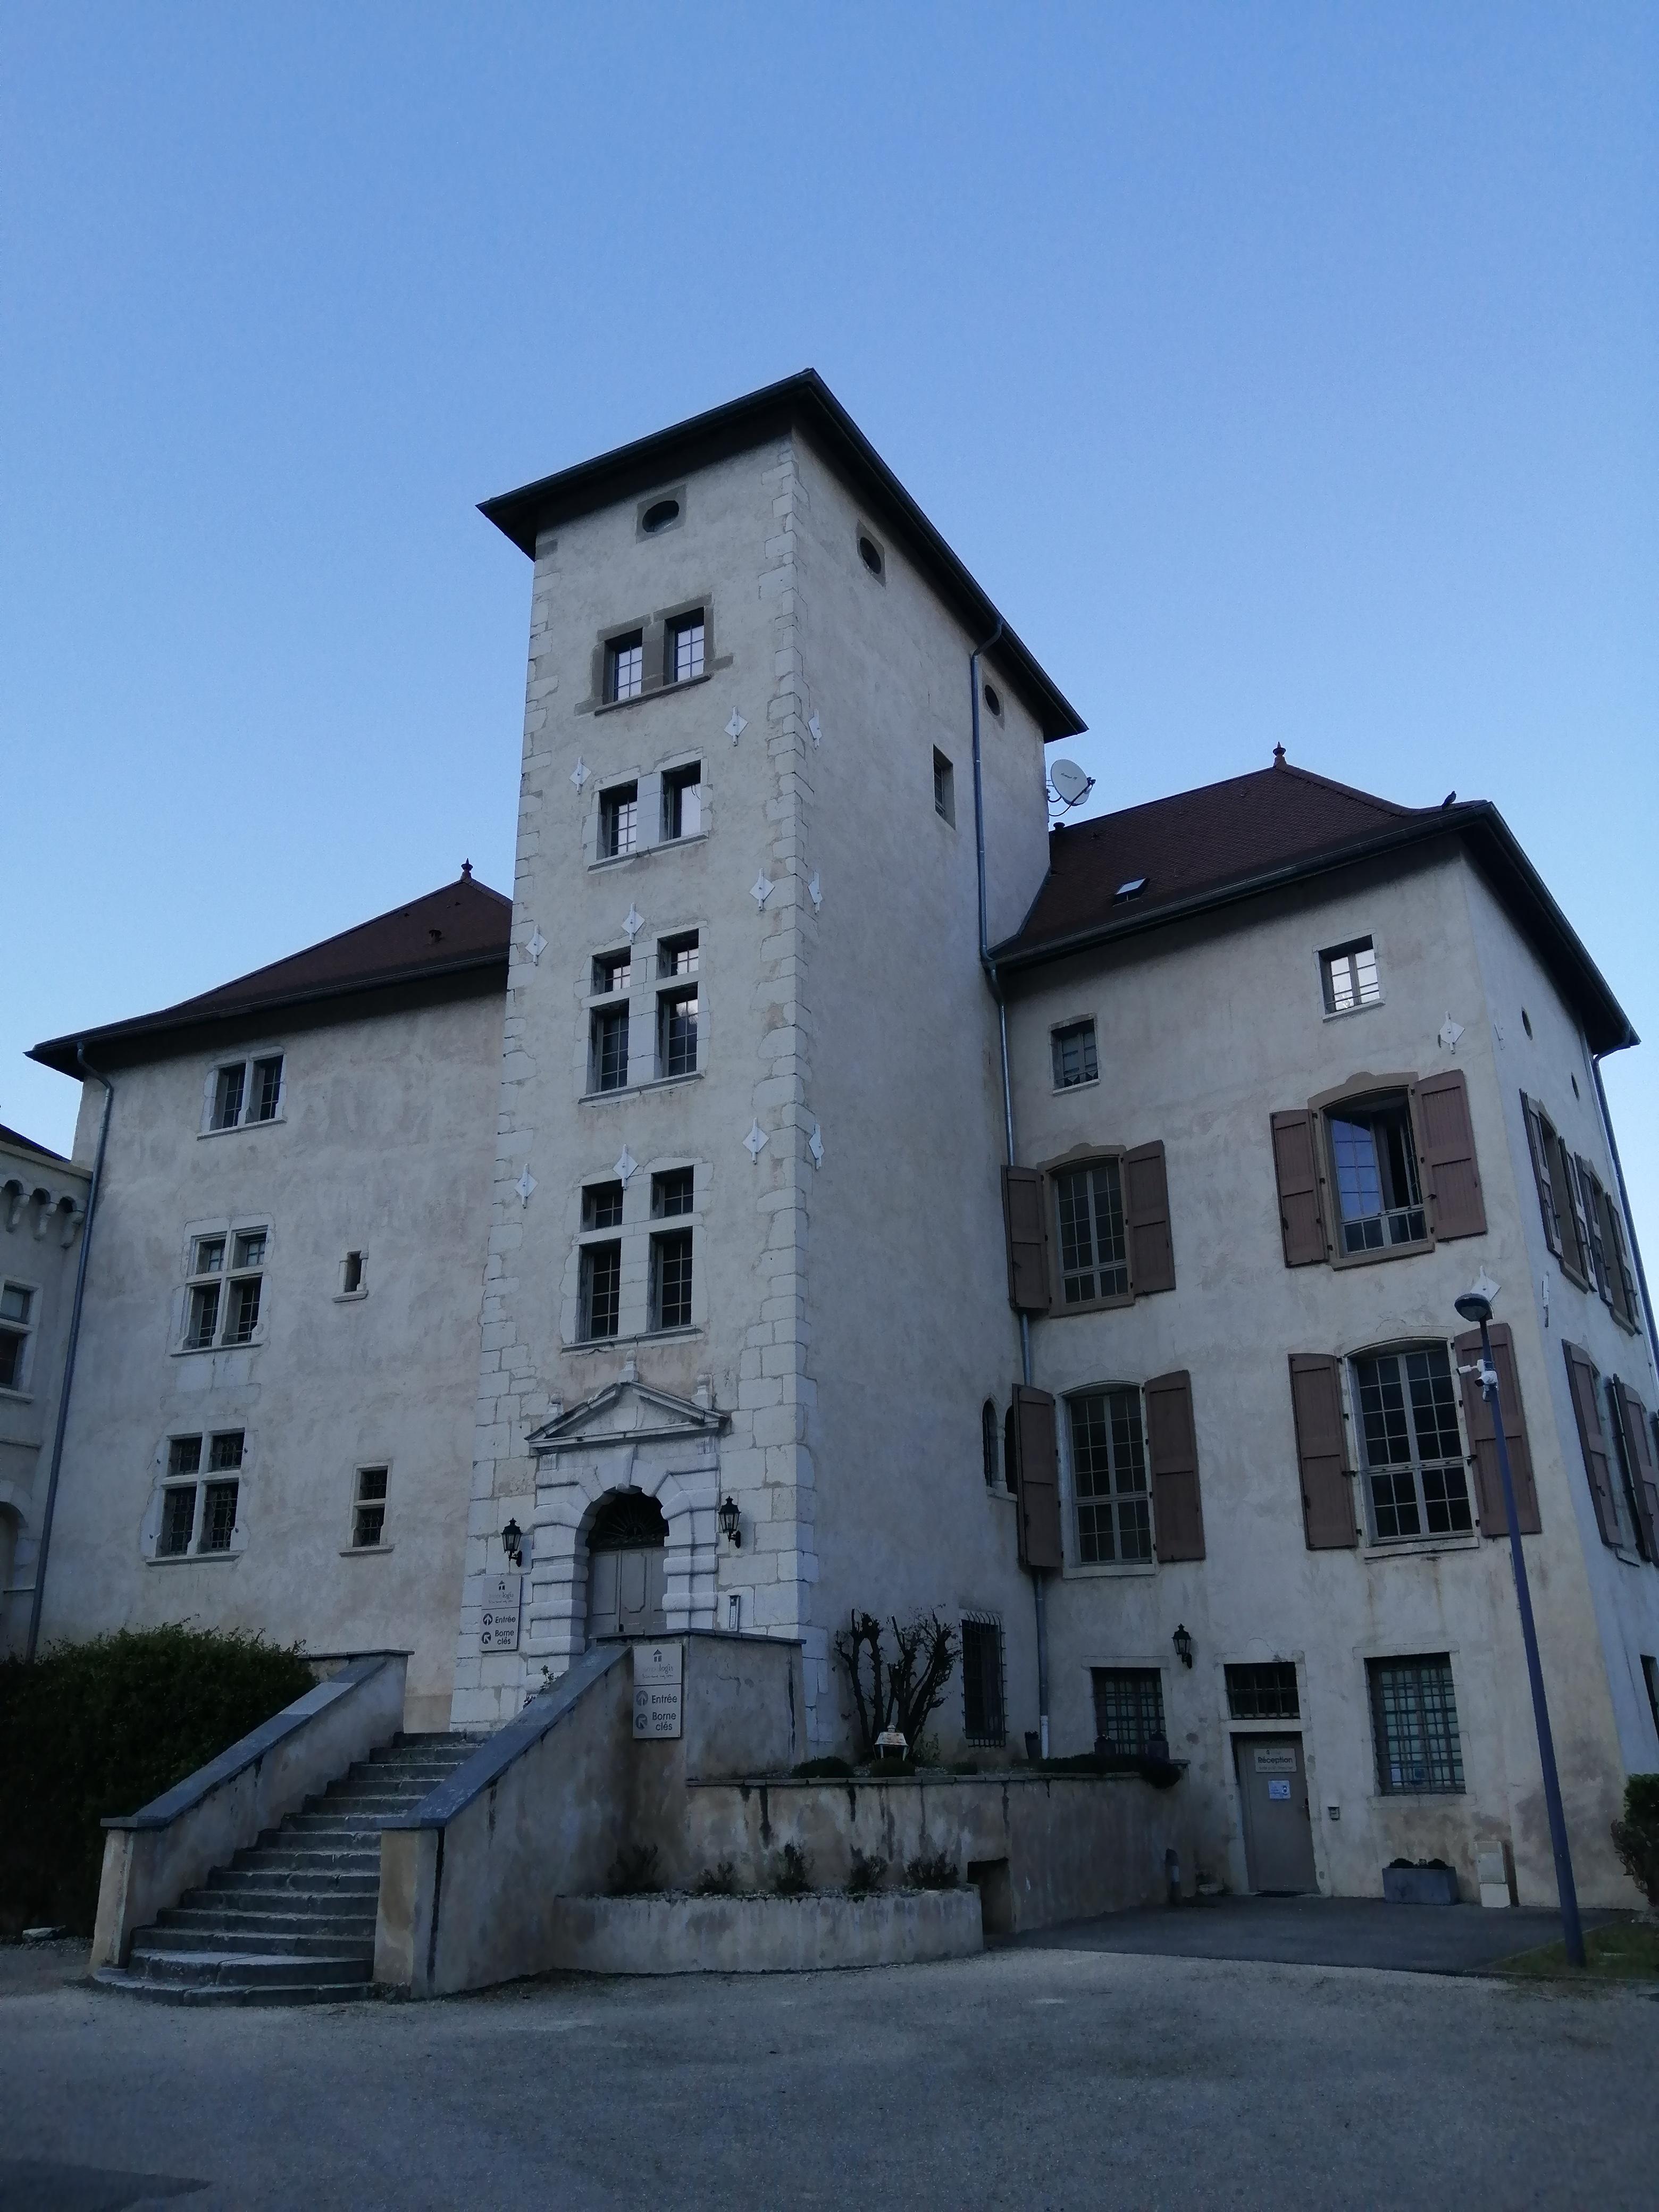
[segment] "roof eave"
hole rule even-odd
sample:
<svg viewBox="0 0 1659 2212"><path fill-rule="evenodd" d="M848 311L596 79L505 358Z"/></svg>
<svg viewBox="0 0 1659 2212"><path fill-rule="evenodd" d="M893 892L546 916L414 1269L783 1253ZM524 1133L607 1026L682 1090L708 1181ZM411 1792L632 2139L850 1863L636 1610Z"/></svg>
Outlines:
<svg viewBox="0 0 1659 2212"><path fill-rule="evenodd" d="M539 533L577 515L657 487L682 471L747 450L772 434L803 428L870 504L872 520L897 538L972 634L983 638L1002 625L997 647L990 656L1006 682L1021 696L1042 728L1045 741L1083 733L1087 726L815 370L809 369L679 423L481 503L479 511L532 559Z"/></svg>
<svg viewBox="0 0 1659 2212"><path fill-rule="evenodd" d="M1291 860L1141 913L1091 925L1022 949L1017 936L992 949L991 957L1000 974L1017 973L1150 932L1328 873L1434 837L1450 834L1490 845L1489 853L1474 856L1509 878L1508 890L1532 909L1538 933L1556 957L1550 963L1557 981L1577 1006L1593 1050L1599 1055L1637 1045L1640 1038L1587 951L1494 805L1483 799L1412 819L1374 836Z"/></svg>

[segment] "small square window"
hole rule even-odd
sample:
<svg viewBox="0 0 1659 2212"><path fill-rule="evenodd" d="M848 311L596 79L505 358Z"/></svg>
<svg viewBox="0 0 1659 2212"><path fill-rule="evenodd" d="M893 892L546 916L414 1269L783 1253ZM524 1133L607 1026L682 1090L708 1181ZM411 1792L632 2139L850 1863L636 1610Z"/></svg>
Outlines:
<svg viewBox="0 0 1659 2212"><path fill-rule="evenodd" d="M684 683L702 675L705 669L705 626L703 611L700 609L675 619L666 629L665 681L671 684Z"/></svg>
<svg viewBox="0 0 1659 2212"><path fill-rule="evenodd" d="M659 940L658 955L658 975L661 978L696 975L699 971L699 937L696 931Z"/></svg>
<svg viewBox="0 0 1659 2212"><path fill-rule="evenodd" d="M170 1476L194 1475L201 1470L202 1439L198 1435L169 1439L168 1473Z"/></svg>
<svg viewBox="0 0 1659 2212"><path fill-rule="evenodd" d="M222 1236L197 1238L193 1249L191 1273L198 1275L217 1273L222 1270L226 1240Z"/></svg>
<svg viewBox="0 0 1659 2212"><path fill-rule="evenodd" d="M164 1493L162 1523L157 1545L158 1556L166 1557L185 1556L189 1551L195 1525L196 1487L191 1484L167 1489Z"/></svg>
<svg viewBox="0 0 1659 2212"><path fill-rule="evenodd" d="M702 829L701 763L693 763L664 772L662 781L661 838L665 841L672 841L699 835Z"/></svg>
<svg viewBox="0 0 1659 2212"><path fill-rule="evenodd" d="M598 956L593 962L592 988L595 994L612 994L628 991L631 984L631 951L620 951Z"/></svg>
<svg viewBox="0 0 1659 2212"><path fill-rule="evenodd" d="M1050 1033L1054 1084L1055 1089L1068 1088L1098 1080L1098 1070L1095 1023L1091 1019L1064 1025Z"/></svg>
<svg viewBox="0 0 1659 2212"><path fill-rule="evenodd" d="M689 1231L653 1237L651 1245L650 1304L649 1326L655 1330L689 1326L691 1322L692 1254L693 1237Z"/></svg>
<svg viewBox="0 0 1659 2212"><path fill-rule="evenodd" d="M948 757L935 748L933 756L933 787L935 811L945 820L954 825L955 818L953 767Z"/></svg>
<svg viewBox="0 0 1659 2212"><path fill-rule="evenodd" d="M635 851L638 823L637 783L631 782L614 787L601 794L599 803L599 857L605 859L626 855Z"/></svg>
<svg viewBox="0 0 1659 2212"><path fill-rule="evenodd" d="M582 1196L582 1229L586 1231L619 1226L623 1220L623 1186L619 1180L584 1187Z"/></svg>
<svg viewBox="0 0 1659 2212"><path fill-rule="evenodd" d="M1226 1665L1224 1672L1230 1717L1235 1720L1296 1719L1299 1717L1298 1688L1295 1666L1290 1662Z"/></svg>
<svg viewBox="0 0 1659 2212"><path fill-rule="evenodd" d="M1322 951L1319 957L1327 1013L1342 1013L1380 1001L1382 996L1373 940L1368 937Z"/></svg>
<svg viewBox="0 0 1659 2212"><path fill-rule="evenodd" d="M216 1432L210 1437L209 1467L210 1472L220 1473L240 1468L243 1463L245 1431Z"/></svg>
<svg viewBox="0 0 1659 2212"><path fill-rule="evenodd" d="M643 633L636 631L612 639L606 647L606 672L605 696L608 702L615 702L639 697L642 689L643 670Z"/></svg>
<svg viewBox="0 0 1659 2212"><path fill-rule="evenodd" d="M268 1232L263 1230L238 1233L234 1241L234 1264L237 1270L263 1267L264 1261Z"/></svg>
<svg viewBox="0 0 1659 2212"><path fill-rule="evenodd" d="M652 1179L652 1216L657 1218L691 1213L694 1206L694 1170L689 1167L655 1174Z"/></svg>
<svg viewBox="0 0 1659 2212"><path fill-rule="evenodd" d="M357 1472L353 1522L352 1542L354 1548L371 1548L383 1546L389 1470L384 1467L360 1468Z"/></svg>

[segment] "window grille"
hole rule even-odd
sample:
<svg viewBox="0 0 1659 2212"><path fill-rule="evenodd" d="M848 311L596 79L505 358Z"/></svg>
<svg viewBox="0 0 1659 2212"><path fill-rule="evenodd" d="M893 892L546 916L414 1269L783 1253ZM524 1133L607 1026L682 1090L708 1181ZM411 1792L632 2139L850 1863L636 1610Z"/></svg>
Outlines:
<svg viewBox="0 0 1659 2212"><path fill-rule="evenodd" d="M601 1092L623 1089L628 1083L629 1010L625 1005L597 1011L592 1018L592 1089Z"/></svg>
<svg viewBox="0 0 1659 2212"><path fill-rule="evenodd" d="M583 1340L595 1340L616 1336L618 1331L621 1244L609 1243L582 1248L580 1267L578 1334Z"/></svg>
<svg viewBox="0 0 1659 2212"><path fill-rule="evenodd" d="M1373 1713L1379 1788L1384 1792L1462 1792L1464 1779L1452 1674L1448 1655L1368 1662Z"/></svg>
<svg viewBox="0 0 1659 2212"><path fill-rule="evenodd" d="M1150 1561L1152 1557L1152 1531L1139 1392L1133 1387L1079 1394L1067 1401L1080 1558L1086 1563Z"/></svg>
<svg viewBox="0 0 1659 2212"><path fill-rule="evenodd" d="M1473 1522L1450 1364L1444 1346L1429 1346L1405 1351L1363 1356L1352 1363L1374 1535L1378 1542L1472 1532Z"/></svg>
<svg viewBox="0 0 1659 2212"><path fill-rule="evenodd" d="M1327 1012L1340 1013L1380 1001L1382 994L1373 940L1368 937L1323 951L1319 957Z"/></svg>
<svg viewBox="0 0 1659 2212"><path fill-rule="evenodd" d="M653 1329L665 1329L691 1325L692 1236L689 1231L653 1237L651 1247L650 1325Z"/></svg>
<svg viewBox="0 0 1659 2212"><path fill-rule="evenodd" d="M638 823L637 784L630 783L613 787L601 795L599 808L599 858L618 857L635 851Z"/></svg>
<svg viewBox="0 0 1659 2212"><path fill-rule="evenodd" d="M1415 1144L1407 1101L1402 1097L1381 1101L1364 1109L1344 1108L1327 1116L1345 1255L1419 1241L1427 1237L1426 1222L1419 1180Z"/></svg>
<svg viewBox="0 0 1659 2212"><path fill-rule="evenodd" d="M668 633L668 680L672 683L684 683L704 674L705 647L705 625L702 609L671 623Z"/></svg>
<svg viewBox="0 0 1659 2212"><path fill-rule="evenodd" d="M961 1622L964 1736L969 1743L1000 1747L1006 1740L1006 1694L1003 1640L1000 1626L994 1615L965 1616Z"/></svg>
<svg viewBox="0 0 1659 2212"><path fill-rule="evenodd" d="M0 1389L21 1390L24 1382L27 1352L30 1336L34 1294L30 1287L9 1281L0 1285Z"/></svg>
<svg viewBox="0 0 1659 2212"><path fill-rule="evenodd" d="M1091 1019L1058 1028L1050 1034L1054 1083L1056 1089L1073 1087L1097 1080L1098 1070L1095 1023Z"/></svg>
<svg viewBox="0 0 1659 2212"><path fill-rule="evenodd" d="M1235 1720L1296 1719L1299 1717L1298 1689L1295 1665L1290 1662L1228 1664L1224 1670L1230 1717Z"/></svg>
<svg viewBox="0 0 1659 2212"><path fill-rule="evenodd" d="M354 1548L371 1548L383 1545L389 1470L384 1467L360 1468L357 1472L354 1510L352 1542Z"/></svg>
<svg viewBox="0 0 1659 2212"><path fill-rule="evenodd" d="M607 671L606 697L611 702L615 702L639 697L642 690L643 671L643 634L636 632L612 640L607 648Z"/></svg>
<svg viewBox="0 0 1659 2212"><path fill-rule="evenodd" d="M204 1553L229 1551L235 1524L239 1484L233 1482L209 1482L204 1488L203 1525L200 1548Z"/></svg>
<svg viewBox="0 0 1659 2212"><path fill-rule="evenodd" d="M268 1231L262 1229L237 1232L229 1239L220 1234L196 1237L192 1242L189 1281L187 1285L183 1348L190 1351L249 1344L254 1340L261 1316L263 1276L268 1246Z"/></svg>
<svg viewBox="0 0 1659 2212"><path fill-rule="evenodd" d="M1096 1669L1091 1670L1096 1727L1096 1750L1104 1753L1146 1757L1154 1744L1167 1745L1159 1671L1156 1669Z"/></svg>
<svg viewBox="0 0 1659 2212"><path fill-rule="evenodd" d="M160 1556L179 1557L188 1553L195 1525L196 1489L194 1484L171 1488L165 1492L162 1526L157 1547Z"/></svg>
<svg viewBox="0 0 1659 2212"><path fill-rule="evenodd" d="M1110 1158L1054 1177L1060 1236L1062 1296L1068 1306L1127 1294L1130 1284L1119 1162Z"/></svg>

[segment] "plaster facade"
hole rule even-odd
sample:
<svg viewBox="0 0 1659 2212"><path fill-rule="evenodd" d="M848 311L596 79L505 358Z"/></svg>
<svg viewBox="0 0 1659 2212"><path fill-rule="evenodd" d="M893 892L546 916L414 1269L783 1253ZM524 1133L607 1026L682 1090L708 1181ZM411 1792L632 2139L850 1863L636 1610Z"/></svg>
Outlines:
<svg viewBox="0 0 1659 2212"><path fill-rule="evenodd" d="M58 1407L90 1170L70 1163L9 1132L0 1131L0 1328L5 1333L0 1368L0 1656L22 1652L26 1645L40 1537Z"/></svg>
<svg viewBox="0 0 1659 2212"><path fill-rule="evenodd" d="M1455 840L1408 864L1395 857L1021 978L1011 1026L1021 1159L1043 1165L1084 1148L1164 1142L1176 1287L1117 1309L1041 1316L1033 1322L1035 1379L1058 1398L1066 1565L1051 1592L1053 1711L1059 1749L1081 1749L1095 1735L1091 1669L1158 1669L1170 1741L1204 1810L1206 1870L1239 1888L1250 1885L1234 1744L1300 1734L1309 1784L1314 1865L1325 1891L1376 1895L1389 1860L1440 1856L1459 1868L1468 1896L1479 1854L1511 1847L1522 1902L1553 1902L1554 1883L1507 1542L1474 1532L1385 1543L1370 1522L1352 1368L1344 1407L1358 1539L1353 1548L1310 1549L1304 1535L1288 1356L1450 1341L1462 1331L1453 1302L1482 1269L1504 1286L1497 1316L1510 1327L1542 1528L1524 1539L1578 1879L1587 1902L1629 1902L1607 1837L1627 1770L1654 1765L1654 1718L1643 1684L1641 1654L1659 1652L1659 1568L1599 1540L1569 1395L1562 1340L1578 1341L1654 1407L1654 1370L1646 1336L1620 1328L1601 1297L1571 1285L1545 1248L1520 1096L1540 1096L1609 1189L1617 1188L1583 1032L1559 993ZM1363 1265L1285 1265L1269 1116L1384 1073L1425 1077L1454 1067L1466 1078L1486 1231ZM1174 1564L1085 1565L1066 1402L1069 1395L1190 1373L1206 1556ZM1457 1792L1384 1791L1379 1785L1367 1662L1417 1654L1449 1655L1465 1782ZM1370 936L1383 988L1379 1002L1333 1017L1321 993L1321 950ZM1300 1713L1243 1722L1229 1710L1227 1665L1293 1664ZM1050 1029L1082 1017L1097 1024L1099 1081L1058 1091L1051 1079ZM1194 1646L1190 1670L1172 1648L1178 1626Z"/></svg>
<svg viewBox="0 0 1659 2212"><path fill-rule="evenodd" d="M43 1639L175 1621L256 1632L317 1653L407 1649L409 1725L437 1729L447 1722L489 1191L490 1105L500 1068L501 1006L495 989L414 1009L273 1029L246 1042L149 1060L118 1070L44 1602ZM264 1232L258 1322L249 1344L197 1351L184 1347L192 1240ZM174 1438L199 1437L202 1482L212 1480L213 1437L240 1436L234 1526L224 1549L204 1550L200 1499L189 1548L167 1557L161 1523ZM281 1110L266 1123L204 1133L215 1069L222 1060L283 1054ZM386 1470L383 1541L353 1545L357 1472ZM76 1147L82 1158L94 1146L103 1093L88 1084ZM362 1286L345 1290L348 1251L361 1254Z"/></svg>

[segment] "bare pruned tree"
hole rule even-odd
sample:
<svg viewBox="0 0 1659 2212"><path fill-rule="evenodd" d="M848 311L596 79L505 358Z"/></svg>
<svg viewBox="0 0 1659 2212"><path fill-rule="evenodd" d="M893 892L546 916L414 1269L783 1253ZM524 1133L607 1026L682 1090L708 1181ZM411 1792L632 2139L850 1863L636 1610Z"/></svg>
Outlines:
<svg viewBox="0 0 1659 2212"><path fill-rule="evenodd" d="M833 1645L851 1689L865 1758L876 1756L878 1738L884 1731L897 1729L914 1751L933 1712L942 1704L960 1650L955 1630L937 1614L918 1613L902 1626L895 1616L889 1623L896 1653L890 1661L884 1651L884 1627L873 1615L854 1610L848 1628L838 1633Z"/></svg>

